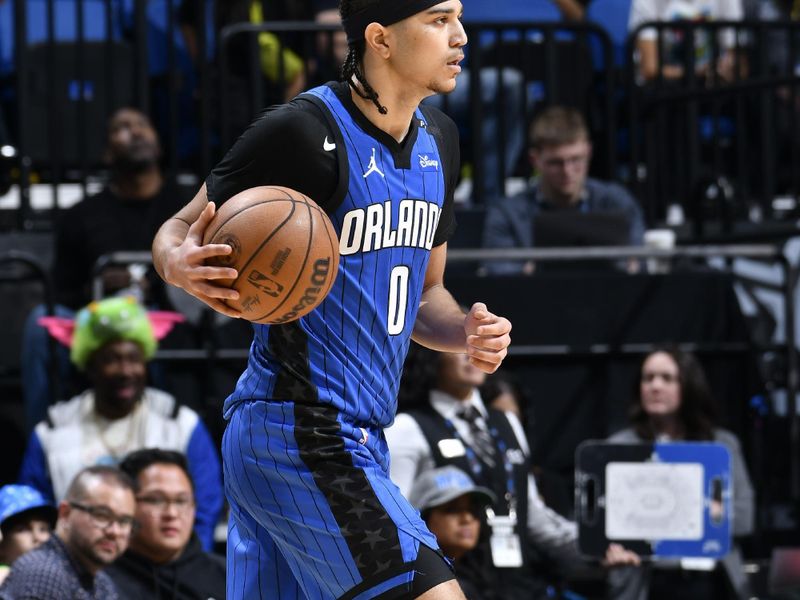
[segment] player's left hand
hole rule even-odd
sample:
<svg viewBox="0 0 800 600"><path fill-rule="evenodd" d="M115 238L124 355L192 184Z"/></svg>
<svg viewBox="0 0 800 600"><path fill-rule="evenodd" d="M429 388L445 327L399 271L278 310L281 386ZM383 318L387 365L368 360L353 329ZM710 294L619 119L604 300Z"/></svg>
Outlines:
<svg viewBox="0 0 800 600"><path fill-rule="evenodd" d="M510 343L510 332L512 327L509 319L492 314L483 303L474 303L464 321L464 327L466 335L466 353L471 364L485 372L492 373L498 369L507 354L507 349Z"/></svg>

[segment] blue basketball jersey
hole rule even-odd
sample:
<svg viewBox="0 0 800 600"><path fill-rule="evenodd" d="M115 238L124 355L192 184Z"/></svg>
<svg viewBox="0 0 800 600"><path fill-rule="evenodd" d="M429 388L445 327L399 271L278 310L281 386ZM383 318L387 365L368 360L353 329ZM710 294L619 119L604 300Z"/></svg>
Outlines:
<svg viewBox="0 0 800 600"><path fill-rule="evenodd" d="M338 275L330 293L318 308L295 322L279 325L255 325L255 335L247 368L225 405L226 418L240 400L271 398L291 400L297 403L333 405L350 424L386 427L392 422L396 409L397 388L418 309L426 268L445 199L445 180L436 139L428 132L426 119L418 109L405 143L412 145L407 164L397 161L390 148L365 130L329 86L321 86L303 95L322 109L330 122L335 140L325 138L326 148L338 153L342 201L327 210L339 237L340 261Z"/></svg>

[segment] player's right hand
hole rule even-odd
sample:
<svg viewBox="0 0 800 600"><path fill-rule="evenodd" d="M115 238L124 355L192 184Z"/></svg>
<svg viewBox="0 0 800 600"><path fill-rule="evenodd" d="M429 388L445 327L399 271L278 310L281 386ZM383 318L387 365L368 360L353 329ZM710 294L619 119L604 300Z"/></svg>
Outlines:
<svg viewBox="0 0 800 600"><path fill-rule="evenodd" d="M231 253L232 249L228 244L211 244L203 245L203 238L205 231L215 214L215 205L210 201L191 225L183 242L169 251L164 268L164 274L167 282L183 289L188 293L196 297L216 311L233 318L241 318L241 312L230 307L223 301L238 299L239 294L236 290L214 284L215 280L226 279L235 279L238 275L237 270L229 267L206 265L207 259L217 256L223 256Z"/></svg>

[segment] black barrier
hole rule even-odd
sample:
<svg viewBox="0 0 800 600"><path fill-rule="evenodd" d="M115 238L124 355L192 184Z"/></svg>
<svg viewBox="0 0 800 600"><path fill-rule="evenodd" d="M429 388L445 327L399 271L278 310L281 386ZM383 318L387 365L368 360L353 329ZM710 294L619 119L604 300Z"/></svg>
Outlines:
<svg viewBox="0 0 800 600"><path fill-rule="evenodd" d="M692 222L695 240L702 240L709 222L720 223L724 232L731 232L734 222L746 220L755 222L781 217L783 212L795 211L800 185L796 164L800 150L798 123L798 76L795 65L800 63L797 45L800 23L794 22L647 22L633 31L628 41L628 138L630 142L629 170L634 176L630 184L639 198L644 199L649 223L668 220ZM657 63L650 74L637 45L645 33L653 31ZM683 45L678 59L668 60L668 38L679 37ZM785 42L787 51L780 60L772 60L776 42Z"/></svg>
<svg viewBox="0 0 800 600"><path fill-rule="evenodd" d="M589 116L599 142L598 169L608 175L616 171L617 158L615 141L616 119L613 95L616 87L616 73L613 67L613 48L607 32L592 23L510 22L489 24L471 23L464 25L471 42L468 46L467 59L463 65L471 74L467 84L462 80L459 85L466 86L468 107L463 109L459 101L445 96L440 100L429 100L453 117L467 138L466 155L472 165L473 199L477 204L488 200L487 188L502 193L505 178L516 173L518 164L524 161L528 125L533 112L543 105L557 102L577 107ZM278 84L267 90L257 59L257 36L267 31L279 38L279 54L286 46L284 39L290 34L302 36L299 44L319 60L334 47L333 37L339 29L335 26L301 22L272 22L256 25L243 23L224 28L220 41L221 147L227 148L246 124L263 106L283 101L285 88ZM247 41L249 70L247 80L233 85L232 66L230 51L244 37ZM232 116L240 111L235 103L244 101L248 107L245 120L234 125ZM312 72L314 60L304 64L307 81L324 82ZM506 151L512 135L515 139L515 153ZM487 85L496 89L495 97L487 97ZM482 160L488 153L497 156L492 162ZM329 78L338 76L338 70L328 71ZM487 173L485 166L492 164L494 173ZM484 135L490 125L495 135ZM318 35L323 35L326 41L320 45ZM239 89L242 84L248 90L243 95ZM284 68L286 61L278 61L279 68Z"/></svg>
<svg viewBox="0 0 800 600"><path fill-rule="evenodd" d="M784 339L782 343L756 344L740 326L735 336L728 321L721 321L713 329L671 331L672 337L651 337L643 323L671 322L667 317L676 318L693 313L700 314L695 298L688 296L683 282L689 278L727 294L736 305L728 285L714 287L706 280L724 274L719 271L704 271L700 267L676 272L678 287L682 289L683 313L672 300L669 316L659 312L664 304L657 310L650 289L631 296L627 313L615 305L617 328L605 319L597 331L610 329L611 335L595 335L591 331L557 327L548 337L530 329L541 320L541 315L531 313L533 301L524 298L525 285L536 296L546 288L552 304L559 306L558 293L550 287L553 283L572 281L580 285L590 276L600 277L596 290L602 294L608 272L586 272L583 277L567 273L544 279L540 277L480 277L462 274L447 278L446 283L458 301L467 305L479 299L517 324L514 331L515 342L509 349L509 361L514 364L530 365L537 361L579 361L595 364L615 358L640 357L668 340L687 351L720 359L745 357L755 353L776 352L782 354L791 448L789 481L792 498L800 500L800 419L797 413L797 395L800 388L800 369L795 332L795 298L798 282L798 269L788 261L781 246L770 244L687 246L669 249L614 247L534 249L451 250L448 254L448 265L496 260L527 260L556 263L634 259L653 259L673 263L681 259L706 260L713 258L749 258L777 265L782 270L782 284L778 287L783 297ZM248 356L249 340L240 347L220 347L209 337L194 348L176 348L158 351L157 358L165 362L206 364L212 371L217 363L243 363ZM94 298L101 298L101 272L107 266L151 262L151 255L145 252L119 252L99 258L94 269ZM656 289L670 282L671 275L627 275L618 271L611 279L616 287L627 282L642 288L642 282L654 282ZM706 314L713 315L718 307L712 305L704 309ZM592 308L591 297L583 296L587 309ZM731 409L740 417L744 407L736 406ZM624 332L638 327L639 334L631 336ZM744 420L737 418L735 425L741 429ZM535 286L541 279L546 285Z"/></svg>
<svg viewBox="0 0 800 600"><path fill-rule="evenodd" d="M495 172L487 172L479 159L487 144L495 143L500 150L509 144L507 132L513 130L520 131L523 137L519 155L513 158L518 164L525 163L528 127L534 114L543 107L556 104L574 107L586 115L592 136L598 148L595 170L603 177L613 177L617 170L616 120L614 92L619 82L614 64L613 45L606 31L592 22L524 22L468 23L465 28L471 41L468 47L469 67L472 73L495 68L497 75L497 102L488 103L482 100L481 78L470 77L469 84L471 139L471 153L473 168L473 202L480 204L492 199L486 195L484 180L494 178L498 180L490 189L503 189L503 180L510 175L528 176L527 164L520 170L508 164L503 153L499 153L499 165ZM501 84L503 71L513 71L521 74L522 98L519 112L507 113L505 97L510 92ZM487 118L498 119L498 133L495 140L486 140L481 134Z"/></svg>
<svg viewBox="0 0 800 600"><path fill-rule="evenodd" d="M518 138L537 109L555 102L575 105L587 115L595 147L593 175L623 181L633 188L652 225L669 218L669 206L681 206L686 221L696 224L695 239L704 234L703 223L722 222L724 232L738 221L766 219L797 211L796 197L800 190L800 170L791 168L800 157L797 111L786 109L799 103L794 61L800 35L800 23L724 22L644 24L637 32L653 28L661 40L677 30L693 50L696 33L711 32L709 52L713 63L725 53L715 32L733 31L734 64L732 81L723 81L714 69L701 77L695 73L696 61L691 50L683 55L684 72L692 74L676 84L659 75L644 87L638 76L634 34L628 39L627 64L621 72L614 64L614 48L605 31L592 23L467 23L470 40L466 65L478 75L461 84L468 94L468 111L458 117L464 133L465 158L472 167L473 199L479 204L510 175L528 175ZM60 183L73 182L85 187L88 179L103 175L102 135L109 112L123 102L145 109L153 118L165 148L164 167L168 172L189 171L203 178L243 128L264 106L285 100L283 83L267 83L261 72L258 36L268 31L276 37L276 53L291 48L306 59L301 63L308 86L322 81L312 70L323 62L330 79L338 74L332 55L337 27L306 22L280 22L235 25L215 34L212 5L209 0L163 1L74 0L68 4L50 0L12 0L15 31L26 31L32 14L41 33L30 45L22 35L15 38L14 70L0 81L6 123L18 152L14 179L20 183L20 207L12 225L16 229L50 228L53 214L32 209L31 181L51 185L53 211L61 205ZM230 45L245 39L238 80L231 77ZM195 7L192 28L176 13L179 4ZM777 39L786 49L780 61L770 58ZM62 31L63 13L75 24L71 33ZM277 60L277 81L282 82L287 65ZM495 97L486 98L486 82L495 88ZM494 121L494 135L484 133Z"/></svg>
<svg viewBox="0 0 800 600"><path fill-rule="evenodd" d="M54 293L50 276L40 258L28 252L12 249L0 251L0 287L14 285L12 292L3 299L2 305L9 310L12 302L31 310L40 300L43 305L46 315L55 315ZM6 344L3 348L3 360L0 360L0 380L17 380L20 376L22 356L17 347ZM57 398L60 384L56 362L56 340L48 336L48 376L52 402ZM8 310L10 317L16 311L17 318L11 318L5 336L6 341L16 341L16 346L20 345L23 336L24 316L19 310L15 311ZM10 359L6 353L18 354L14 359ZM32 282L33 288L24 284Z"/></svg>

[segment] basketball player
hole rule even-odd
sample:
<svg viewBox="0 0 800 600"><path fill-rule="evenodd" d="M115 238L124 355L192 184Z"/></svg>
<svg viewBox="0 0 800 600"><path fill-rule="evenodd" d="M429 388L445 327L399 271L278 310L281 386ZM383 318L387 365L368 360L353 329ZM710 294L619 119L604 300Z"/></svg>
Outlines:
<svg viewBox="0 0 800 600"><path fill-rule="evenodd" d="M223 444L226 490L231 507L228 547L228 598L389 599L394 598L459 599L463 596L432 534L388 477L388 453L383 431L394 419L398 381L410 338L436 350L464 353L482 370L493 373L506 355L511 324L477 302L465 316L442 283L448 237L454 228L453 193L459 168L457 131L453 123L436 109L418 107L423 97L453 90L467 39L460 20L462 8L460 0L341 0L340 9L350 48L343 72L347 81L313 89L284 105L267 110L249 127L210 175L193 201L162 226L153 243L154 261L163 279L190 292L224 315L242 316L223 302L238 297L237 292L215 285L215 280L237 276L231 268L203 266L207 258L230 253L228 245L202 245L202 236L218 205L248 187L271 184L294 188L316 200L328 212L340 238L340 268L331 292L317 309L298 321L277 326L256 325L248 366L223 408L228 422Z"/></svg>

